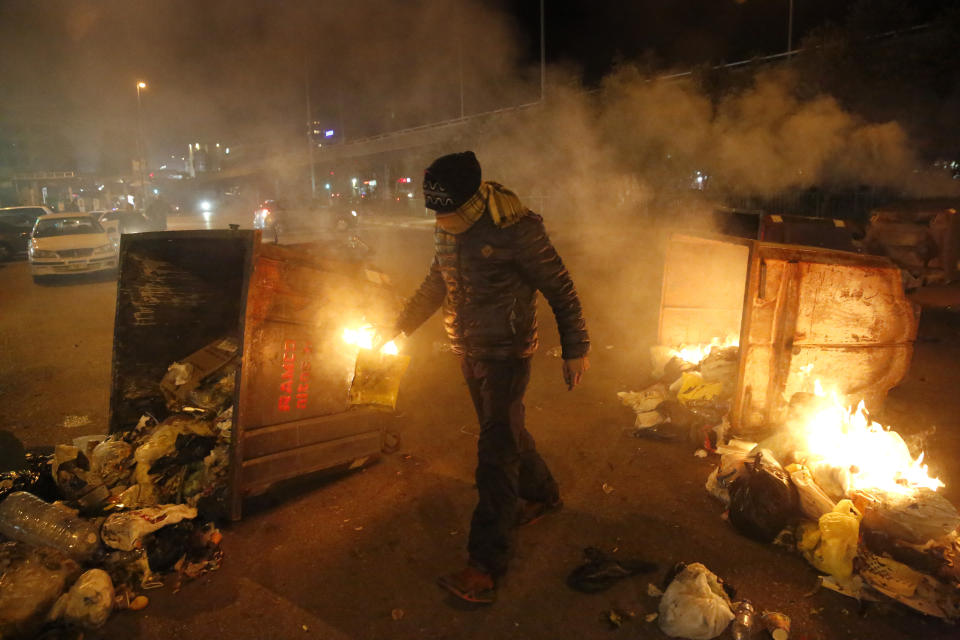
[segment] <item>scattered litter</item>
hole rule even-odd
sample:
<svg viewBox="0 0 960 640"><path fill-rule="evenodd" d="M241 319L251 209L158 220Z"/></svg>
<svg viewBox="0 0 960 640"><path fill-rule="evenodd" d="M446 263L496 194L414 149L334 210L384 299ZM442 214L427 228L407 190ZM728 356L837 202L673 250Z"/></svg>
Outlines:
<svg viewBox="0 0 960 640"><path fill-rule="evenodd" d="M99 547L99 538L97 526L92 521L79 517L77 513L69 508L60 504L49 504L29 493L17 492L10 495L0 503L0 533L10 539L42 547L50 547L78 561L85 561L91 558Z"/></svg>
<svg viewBox="0 0 960 640"><path fill-rule="evenodd" d="M658 597L656 598L662 597L664 592L658 587L652 583L648 583L647 594L652 597Z"/></svg>
<svg viewBox="0 0 960 640"><path fill-rule="evenodd" d="M793 486L786 472L767 450L759 450L745 467L746 473L737 479L730 488L730 521L739 532L755 540L767 543L771 542L788 523L795 513L797 502L796 490Z"/></svg>
<svg viewBox="0 0 960 640"><path fill-rule="evenodd" d="M850 500L845 499L839 502L833 511L822 515L817 524L806 523L800 527L800 539L797 546L811 564L818 569L833 576L840 582L846 582L851 578L853 571L853 561L857 553L861 515Z"/></svg>
<svg viewBox="0 0 960 640"><path fill-rule="evenodd" d="M658 618L659 614L657 613L650 613L645 616L645 619L648 623L653 622Z"/></svg>
<svg viewBox="0 0 960 640"><path fill-rule="evenodd" d="M0 638L17 637L33 637L43 624L46 614L64 590L81 572L79 565L64 554L50 547L34 546L23 542L12 541L0 543L0 630Z"/></svg>
<svg viewBox="0 0 960 640"><path fill-rule="evenodd" d="M621 628L624 622L634 618L635 614L617 609L610 609L602 613L601 619L609 625L611 629L617 629Z"/></svg>
<svg viewBox="0 0 960 640"><path fill-rule="evenodd" d="M766 631L773 640L788 640L791 629L791 619L783 613L768 611L763 611L761 618L761 623Z"/></svg>
<svg viewBox="0 0 960 640"><path fill-rule="evenodd" d="M601 487L603 492L608 495L611 494L614 490L613 486L608 484L609 483L604 482Z"/></svg>
<svg viewBox="0 0 960 640"><path fill-rule="evenodd" d="M647 573L657 570L657 564L641 560L614 560L599 549L594 547L588 547L583 550L586 563L578 567L567 576L567 583L572 589L583 592L592 593L605 590L621 579L643 573Z"/></svg>
<svg viewBox="0 0 960 640"><path fill-rule="evenodd" d="M672 637L687 638L691 640L709 640L720 635L734 618L730 600L719 578L700 563L693 563L684 566L669 584L660 602L658 623L662 631Z"/></svg>
<svg viewBox="0 0 960 640"><path fill-rule="evenodd" d="M546 352L546 356L547 355L551 357L558 358L562 357L562 347L560 346L550 347Z"/></svg>
<svg viewBox="0 0 960 640"><path fill-rule="evenodd" d="M144 609L149 604L149 600L147 596L143 595L139 595L134 598L130 603L128 608L131 610L138 611Z"/></svg>
<svg viewBox="0 0 960 640"><path fill-rule="evenodd" d="M754 637L757 623L757 614L755 608L751 602L744 600L739 602L735 603L734 612L734 618L731 625L731 636L733 640L749 640Z"/></svg>
<svg viewBox="0 0 960 640"><path fill-rule="evenodd" d="M110 576L103 569L91 569L80 576L67 593L63 594L53 606L48 617L49 620L60 620L94 630L104 625L113 610L114 590Z"/></svg>
<svg viewBox="0 0 960 640"><path fill-rule="evenodd" d="M709 454L708 453L705 449L699 449L694 452L695 457L703 459L703 458L707 458Z"/></svg>
<svg viewBox="0 0 960 640"><path fill-rule="evenodd" d="M161 506L144 508L112 514L108 516L101 529L101 535L105 544L115 549L130 551L141 545L143 537L163 527L185 520L197 517L197 509L179 503Z"/></svg>

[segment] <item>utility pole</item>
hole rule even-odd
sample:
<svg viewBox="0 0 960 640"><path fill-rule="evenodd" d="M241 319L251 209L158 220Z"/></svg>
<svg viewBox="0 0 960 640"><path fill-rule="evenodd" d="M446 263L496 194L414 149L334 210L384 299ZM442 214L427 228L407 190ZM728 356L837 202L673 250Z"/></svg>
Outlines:
<svg viewBox="0 0 960 640"><path fill-rule="evenodd" d="M141 102L141 90L146 88L147 84L143 81L137 81L136 87L137 91L137 142L138 164L141 193L140 194L140 207L145 209L146 205L146 189L144 173L144 147L142 127Z"/></svg>
<svg viewBox="0 0 960 640"><path fill-rule="evenodd" d="M787 50L788 54L793 51L792 40L793 29L794 7L794 0L789 0L788 32L787 35Z"/></svg>
<svg viewBox="0 0 960 640"><path fill-rule="evenodd" d="M542 102L545 98L546 67L545 64L545 29L544 6L544 0L540 0L540 40L541 70L541 94L540 99Z"/></svg>
<svg viewBox="0 0 960 640"><path fill-rule="evenodd" d="M311 198L316 199L316 177L314 157L313 126L313 119L311 106L310 91L309 66L305 64L305 90L306 112L306 137L308 149L310 168L311 192Z"/></svg>

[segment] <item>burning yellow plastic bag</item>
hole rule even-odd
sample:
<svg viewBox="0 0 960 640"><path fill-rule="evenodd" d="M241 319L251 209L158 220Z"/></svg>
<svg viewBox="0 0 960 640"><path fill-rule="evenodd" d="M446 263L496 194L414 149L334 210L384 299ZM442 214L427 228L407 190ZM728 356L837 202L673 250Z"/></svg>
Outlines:
<svg viewBox="0 0 960 640"><path fill-rule="evenodd" d="M822 515L818 524L807 523L801 527L801 536L798 547L810 563L819 570L829 574L843 582L851 578L853 570L853 560L857 553L861 515L848 498L838 502L833 511Z"/></svg>
<svg viewBox="0 0 960 640"><path fill-rule="evenodd" d="M361 349L357 357L354 376L350 391L350 401L352 405L375 405L395 409L401 380L410 362L409 356L377 353L369 349Z"/></svg>
<svg viewBox="0 0 960 640"><path fill-rule="evenodd" d="M696 372L684 372L680 380L680 388L677 393L677 397L680 402L685 405L690 401L699 400L712 400L718 397L721 393L723 389L723 382L706 383L700 373Z"/></svg>

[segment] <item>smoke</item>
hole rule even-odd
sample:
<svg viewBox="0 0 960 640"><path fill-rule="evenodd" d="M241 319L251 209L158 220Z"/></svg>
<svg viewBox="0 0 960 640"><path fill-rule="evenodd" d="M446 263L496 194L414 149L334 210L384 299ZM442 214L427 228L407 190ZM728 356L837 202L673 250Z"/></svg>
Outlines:
<svg viewBox="0 0 960 640"><path fill-rule="evenodd" d="M885 189L916 197L958 194L956 182L927 172L904 129L896 122L870 122L846 110L831 95L800 96L796 75L789 69L767 70L750 77L723 96L711 96L691 77L662 81L627 65L606 78L598 91L586 92L576 87L569 71L553 70L547 100L541 107L507 117L480 136L476 149L487 179L502 181L520 192L532 208L545 214L547 226L576 279L597 344L615 342L615 353L634 363L646 361L645 346L655 342L665 240L671 232L722 232L717 205L726 195L774 196L783 192L816 188ZM705 189L696 189L695 176L705 176ZM710 285L710 273L702 274L705 287ZM629 344L623 344L626 327Z"/></svg>

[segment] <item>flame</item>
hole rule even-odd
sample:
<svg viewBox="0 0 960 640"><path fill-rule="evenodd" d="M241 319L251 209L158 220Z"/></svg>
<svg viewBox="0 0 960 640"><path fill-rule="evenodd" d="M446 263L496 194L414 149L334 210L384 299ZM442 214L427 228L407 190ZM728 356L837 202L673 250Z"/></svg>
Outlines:
<svg viewBox="0 0 960 640"><path fill-rule="evenodd" d="M371 324L366 324L355 329L345 328L342 336L344 341L348 344L354 345L362 349L372 349L376 336L376 329ZM394 341L389 341L382 346L379 353L389 355L398 355L399 351L398 347Z"/></svg>
<svg viewBox="0 0 960 640"><path fill-rule="evenodd" d="M825 392L820 380L814 380L814 395L828 400L803 418L802 424L793 427L799 430L800 448L808 466L826 465L849 473L847 491L876 489L902 494L910 494L923 487L935 490L946 485L938 479L929 476L927 465L923 464L923 454L914 459L902 437L896 432L870 419L862 400L855 409L845 407L836 391Z"/></svg>
<svg viewBox="0 0 960 640"><path fill-rule="evenodd" d="M719 338L713 338L709 344L682 345L671 351L672 355L681 359L688 363L696 365L703 361L710 353L713 348L718 348L739 347L739 335L731 334L722 340Z"/></svg>

